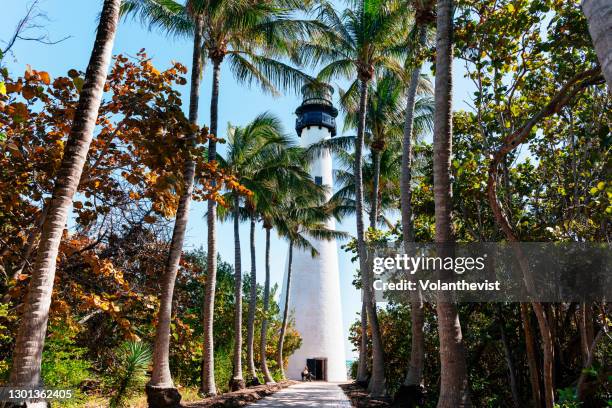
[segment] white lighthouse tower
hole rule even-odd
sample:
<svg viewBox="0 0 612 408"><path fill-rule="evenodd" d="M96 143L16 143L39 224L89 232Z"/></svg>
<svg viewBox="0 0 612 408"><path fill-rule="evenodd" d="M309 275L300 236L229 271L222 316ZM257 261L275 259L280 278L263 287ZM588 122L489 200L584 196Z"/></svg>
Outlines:
<svg viewBox="0 0 612 408"><path fill-rule="evenodd" d="M289 358L287 374L292 379L300 379L304 367L308 366L310 372L317 380L328 381L346 381L347 377L341 304L337 245L335 240L330 241L318 240L311 237L310 240L319 252L319 256L313 258L310 252L294 248L289 309L295 320L295 325L302 338L302 346ZM336 135L335 118L339 112L331 103L332 87L326 86L315 88L307 86L302 88L303 101L296 111L296 130L303 148ZM332 158L329 152L324 152L311 163L311 174L316 183L329 186L328 200L331 196L332 182ZM327 224L328 228L335 229L335 223L332 218Z"/></svg>

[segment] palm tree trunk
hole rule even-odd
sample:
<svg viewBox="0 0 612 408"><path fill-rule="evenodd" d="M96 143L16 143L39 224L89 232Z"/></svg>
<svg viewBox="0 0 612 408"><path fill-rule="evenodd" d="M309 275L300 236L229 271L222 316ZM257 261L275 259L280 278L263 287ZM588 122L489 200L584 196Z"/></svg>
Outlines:
<svg viewBox="0 0 612 408"><path fill-rule="evenodd" d="M13 387L41 386L41 363L56 268L56 260L61 239L73 198L78 186L93 134L109 65L118 22L121 0L105 0L99 22L96 37L76 111L70 135L65 148L62 163L58 172L52 196L43 225L36 259L32 271L29 291L25 299L21 321L17 334L9 385ZM32 406L46 406L45 402L28 404Z"/></svg>
<svg viewBox="0 0 612 408"><path fill-rule="evenodd" d="M610 92L612 92L612 3L608 0L583 0L582 4L582 8L587 20L590 34L600 63L602 68L602 72L605 78Z"/></svg>
<svg viewBox="0 0 612 408"><path fill-rule="evenodd" d="M452 54L453 0L440 0L438 4L437 17L436 56L434 144L434 156L433 160L434 172L435 234L435 243L444 244L453 242L451 218L452 201L451 168L452 142ZM441 298L437 303L438 326L440 346L441 376L440 383L440 392L437 408L471 407L467 370L460 320L456 305Z"/></svg>
<svg viewBox="0 0 612 408"><path fill-rule="evenodd" d="M378 201L379 189L380 177L381 155L382 151L374 149L372 151L372 158L374 170L373 178L372 182L371 203L370 224L370 228L376 229L378 217Z"/></svg>
<svg viewBox="0 0 612 408"><path fill-rule="evenodd" d="M189 211L195 175L195 163L191 156L191 152L187 152L183 177L184 181L184 190L179 200L170 248L162 281L160 303L153 356L153 368L151 378L146 388L148 402L150 407L173 407L178 405L182 396L174 386L171 375L169 363L170 327L172 316L172 304L174 287L180 259L182 254L185 233L189 216ZM197 126L200 80L203 67L202 62L202 29L203 21L201 16L196 16L195 21L190 93L189 120L192 125ZM186 143L188 147L194 146L195 140L195 132L187 136Z"/></svg>
<svg viewBox="0 0 612 408"><path fill-rule="evenodd" d="M412 72L408 90L402 147L401 192L401 210L404 250L408 251L414 240L413 221L412 223L413 213L411 203L412 192L411 185L413 150L412 143L413 137L414 111L416 100L416 94L421 72L421 63L418 61ZM419 398L423 385L424 354L425 350L424 339L424 307L420 294L416 292L411 294L411 347L409 367L401 389L396 396L409 401ZM416 51L420 50L426 46L427 25L419 24L418 41Z"/></svg>
<svg viewBox="0 0 612 408"><path fill-rule="evenodd" d="M207 203L207 228L208 232L207 253L207 277L205 289L203 312L204 346L203 355L202 376L201 393L205 395L216 395L216 391L214 367L214 347L213 334L214 304L216 285L217 261L216 238L216 203L213 199L209 199ZM220 74L221 60L213 60L213 67L212 90L210 113L211 111L210 134L217 138L219 88L220 82ZM208 161L212 162L216 160L216 141L211 139L209 143L208 156Z"/></svg>
<svg viewBox="0 0 612 408"><path fill-rule="evenodd" d="M360 319L361 329L361 338L359 352L358 369L356 381L363 386L366 386L368 381L368 355L367 351L368 343L368 334L367 313L366 302L362 300L362 307ZM365 294L362 289L362 295L365 299Z"/></svg>
<svg viewBox="0 0 612 408"><path fill-rule="evenodd" d="M230 389L233 391L245 388L245 383L242 374L242 273L241 258L240 235L239 229L240 225L240 200L237 194L234 200L234 235L235 257L235 314L234 327L235 335L233 365L233 377L230 381Z"/></svg>
<svg viewBox="0 0 612 408"><path fill-rule="evenodd" d="M372 293L370 283L370 275L368 265L364 233L363 210L364 201L362 167L362 155L364 142L365 130L366 111L368 94L368 82L360 78L360 95L359 118L355 151L355 188L357 239L362 285L364 295L362 300L366 305L366 309L371 330L372 342L372 355L373 359L372 368L372 375L370 381L371 394L376 397L386 395L386 391L384 367L384 353L375 306L372 301Z"/></svg>
<svg viewBox="0 0 612 408"><path fill-rule="evenodd" d="M251 215L250 220L250 251L251 265L250 288L249 306L247 328L247 359L250 385L258 385L259 383L256 372L255 365L254 350L255 318L257 299L256 263L255 240L255 229L256 223L254 215Z"/></svg>
<svg viewBox="0 0 612 408"><path fill-rule="evenodd" d="M293 249L293 241L290 241L289 246L288 261L287 278L287 282L285 290L286 291L285 295L283 317L282 324L278 346L278 351L277 361L280 372L283 379L285 378L283 352L284 340L287 326L289 310L289 306L290 294L292 271Z"/></svg>
<svg viewBox="0 0 612 408"><path fill-rule="evenodd" d="M264 378L264 383L275 383L268 369L266 356L267 340L268 314L269 308L270 286L270 227L265 227L266 235L265 266L265 282L263 300L263 313L261 329L260 344L260 358L261 368Z"/></svg>

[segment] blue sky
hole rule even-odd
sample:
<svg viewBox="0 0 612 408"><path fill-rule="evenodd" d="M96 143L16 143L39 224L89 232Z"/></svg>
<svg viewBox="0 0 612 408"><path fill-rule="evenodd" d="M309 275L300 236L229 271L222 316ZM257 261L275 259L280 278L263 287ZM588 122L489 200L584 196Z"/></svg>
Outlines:
<svg viewBox="0 0 612 408"><path fill-rule="evenodd" d="M40 9L48 16L48 21L43 21L51 40L71 37L56 45L44 45L30 41L17 42L12 51L14 55L7 55L4 61L13 75L22 75L27 63L35 69L48 71L52 77L65 75L70 68L85 70L90 54L95 35L96 20L102 2L93 0L41 0ZM219 133L222 138L228 122L237 125L245 124L264 111L270 111L281 119L288 133L294 135L294 111L301 101L300 96L289 93L277 98L264 94L256 87L249 88L236 82L226 64L222 69L221 79L219 113ZM158 69L166 68L172 60L179 61L190 68L191 54L191 43L187 40L168 38L158 32L146 30L136 21L129 20L121 23L114 46L114 54L134 55L144 47ZM348 327L355 321L357 313L361 310L359 293L351 284L355 268L348 254L339 249L344 331L348 337ZM186 240L186 249L206 246L205 203L193 203ZM5 41L11 36L18 21L25 14L27 1L13 0L3 6L3 12L0 18L0 41ZM271 249L271 271L272 281L281 285L287 249L287 244L273 234ZM225 261L233 262L233 226L229 222L218 224L218 247L220 255ZM468 109L464 101L472 92L471 84L463 77L464 69L458 61L455 65L455 108ZM211 69L207 65L202 84L199 111L200 124L209 124ZM259 280L263 282L264 268L263 250L264 232L258 228L256 241L259 246L257 265ZM250 263L248 251L248 224L243 224L241 231L244 271L250 271ZM354 234L355 229L353 218L348 218L336 228ZM178 88L184 96L184 106L187 110L188 85ZM353 356L352 347L347 340L345 344L347 357ZM340 131L342 121L339 117Z"/></svg>

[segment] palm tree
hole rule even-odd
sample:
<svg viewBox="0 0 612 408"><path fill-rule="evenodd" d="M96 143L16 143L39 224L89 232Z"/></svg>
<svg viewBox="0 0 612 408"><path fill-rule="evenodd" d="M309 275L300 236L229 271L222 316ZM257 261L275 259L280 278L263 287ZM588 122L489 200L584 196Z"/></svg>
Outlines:
<svg viewBox="0 0 612 408"><path fill-rule="evenodd" d="M373 170L370 177L364 176L364 180L370 180L372 185L365 200L369 202L370 228L376 228L379 220L379 210L378 205L380 190L380 176L381 156L387 149L388 145L397 146L401 141L403 133L404 104L405 86L401 78L388 72L377 76L376 80L370 85L366 119L366 131L365 142L370 151ZM433 99L425 96L432 94L432 88L428 79L424 77L418 77L416 86L422 95L413 107L412 115L415 126L414 138L426 132L431 130L433 125ZM357 125L359 115L357 103L358 97L354 91L351 95L342 92L342 99L343 107L346 112L344 130L354 129ZM329 141L329 145L334 144L335 138ZM333 149L338 151L341 147Z"/></svg>
<svg viewBox="0 0 612 408"><path fill-rule="evenodd" d="M602 67L602 71L609 89L612 90L612 51L611 47L612 41L612 2L605 0L582 0L582 8L587 20L589 29L599 61Z"/></svg>
<svg viewBox="0 0 612 408"><path fill-rule="evenodd" d="M432 0L411 0L415 7L415 23L417 40L415 46L411 48L412 64L408 65L412 68L406 96L405 120L403 129L400 197L402 226L404 250L408 250L414 241L412 199L412 185L411 187L413 152L412 143L415 132L415 110L417 102L417 90L421 73L422 62L420 56L427 45L427 37L428 27L435 18ZM425 359L424 314L424 307L422 299L418 292L413 292L411 296L411 346L409 366L404 380L400 389L396 394L395 399L398 404L400 398L405 398L406 402L417 398L423 386L423 372Z"/></svg>
<svg viewBox="0 0 612 408"><path fill-rule="evenodd" d="M283 350L285 334L288 322L292 271L293 249L298 248L310 251L312 257L319 256L318 249L308 240L312 238L328 240L347 237L346 233L341 232L330 229L327 222L333 214L335 209L333 200L325 204L325 188L310 180L298 186L293 186L281 204L274 218L274 225L279 234L289 241L288 262L282 323L277 352L277 362L282 378L285 378Z"/></svg>
<svg viewBox="0 0 612 408"><path fill-rule="evenodd" d="M379 203L381 171L381 156L386 153L386 148L389 143L399 143L402 133L401 120L404 114L403 106L404 85L400 78L390 73L380 74L374 85L370 86L370 95L366 120L367 133L366 138L366 143L370 148L374 170L370 175L364 174L364 180L372 180L372 187L366 194L366 202L369 198L370 218L370 228L376 228L380 213ZM427 130L431 129L433 113L433 101L428 98L420 98L417 104L416 112L412 114L416 128L414 134L418 135ZM345 130L356 127L358 119L358 96L354 87L352 94L348 92L342 93L342 105L347 114L345 118ZM339 154L349 145L354 145L354 137L346 136L327 140L323 142L324 146ZM362 305L361 322L361 341L359 361L367 362L367 312ZM417 78L416 85L422 93L431 93L431 88L429 81L424 78ZM364 384L367 380L367 363L358 365L357 381ZM354 175L350 171L350 177L345 173L344 193L348 185L354 191L354 183L348 180ZM390 160L389 154L386 161L393 164L395 169L399 169L401 163ZM389 190L385 188L381 191L388 196ZM394 197L393 206L398 197Z"/></svg>
<svg viewBox="0 0 612 408"><path fill-rule="evenodd" d="M300 188L311 179L307 171L306 156L302 148L287 145L283 146L275 146L272 151L273 154L269 157L269 162L275 164L272 172L261 174L261 178L257 180L257 184L266 184L268 193L259 196L254 210L261 220L266 233L265 268L266 272L263 299L263 313L260 336L260 364L265 383L273 383L274 381L267 365L266 351L267 345L267 337L270 291L270 245L271 231L274 226L274 219L278 216L279 204L288 193L296 188Z"/></svg>
<svg viewBox="0 0 612 408"><path fill-rule="evenodd" d="M265 92L277 93L276 86L299 88L302 82L310 78L299 70L279 61L278 58L290 54L289 40L297 38L305 22L288 18L297 3L268 1L205 0L207 10L204 33L207 55L213 65L210 132L217 137L218 107L221 67L223 60L228 58L232 70L239 81L248 84L257 81ZM213 317L216 271L216 228L215 224L216 202L209 198L207 206L207 224L208 236L207 261L209 278L206 282L203 310L204 341L203 366L201 392L206 395L216 395L214 375ZM212 163L216 158L216 141L212 138L208 152L208 160Z"/></svg>
<svg viewBox="0 0 612 408"><path fill-rule="evenodd" d="M255 194L270 194L269 190L264 186L257 184L264 174L271 175L276 164L265 161L269 157L272 146L286 146L288 142L281 132L279 119L267 113L263 113L257 117L245 127L236 127L228 126L228 141L226 158L217 156L220 166L236 177L242 185L253 189L251 196L245 198L246 203L251 203ZM233 204L232 209L219 208L218 216L222 221L229 217L233 218L234 228L235 256L235 326L236 336L234 344L233 371L233 377L230 381L230 388L235 389L244 388L244 380L242 376L242 279L241 256L239 228L240 221L250 216L245 207L241 207L241 197L232 191L225 194L226 201ZM253 321L249 323L248 328L250 334L249 373L252 378L256 378L252 350L253 333L251 329L254 325L254 312ZM254 257L254 224L251 238L253 250L252 257ZM252 283L256 283L256 275L252 273ZM252 259L252 269L256 261Z"/></svg>
<svg viewBox="0 0 612 408"><path fill-rule="evenodd" d="M353 81L350 87L359 89L359 119L357 123L357 138L355 146L355 182L357 241L362 283L364 293L363 297L371 327L373 348L373 360L371 384L371 395L381 396L386 394L383 347L375 306L371 300L370 278L369 269L366 260L366 249L364 236L363 203L362 155L366 126L366 117L368 94L368 84L374 78L375 68L384 68L399 75L404 71L398 59L406 48L401 33L405 30L406 16L406 9L398 6L396 2L381 0L363 0L351 2L352 8L346 9L340 17L329 3L321 3L317 19L327 26L327 31L314 34L299 46L304 62L316 64L325 63L318 76L320 80L327 82L333 77L342 76Z"/></svg>
<svg viewBox="0 0 612 408"><path fill-rule="evenodd" d="M210 133L218 138L218 107L221 67L224 60L228 61L237 80L245 84L258 83L264 91L277 94L277 87L300 89L302 82L311 79L299 70L279 61L279 58L291 53L290 41L303 33L313 23L292 18L291 13L299 3L285 0L272 1L228 0L190 0L184 5L174 0L127 0L153 25L159 25L178 35L193 32L192 23L183 17L189 14L189 9L195 9L202 13L203 23L203 46L206 56L212 63L212 72ZM201 393L205 395L215 395L213 327L213 315L216 279L216 203L212 199L207 202L207 275L203 308L204 346L202 369ZM217 158L215 138L209 141L208 159L211 163Z"/></svg>
<svg viewBox="0 0 612 408"><path fill-rule="evenodd" d="M58 250L74 195L78 186L95 127L111 57L119 16L121 0L105 0L100 17L95 41L86 72L83 86L60 168L56 179L52 197L46 210L47 214L44 220L37 254L31 275L30 288L24 303L23 313L17 335L10 378L10 385L17 388L30 387L37 387L41 385L41 363L54 280ZM28 406L46 406L44 402L39 403L28 403Z"/></svg>
<svg viewBox="0 0 612 408"><path fill-rule="evenodd" d="M150 380L146 388L149 404L153 406L174 406L180 402L181 397L172 380L169 364L170 328L172 316L172 302L175 282L183 246L188 219L195 174L195 162L188 151L186 157L183 178L183 189L179 200L169 253L165 267L162 283L158 321L155 338L153 368ZM161 15L158 10L150 8L159 6L153 3L128 0L122 7L122 14L139 15L143 23L150 25L155 23L154 15L156 11L160 15L165 17L164 22L160 23L167 32L172 33L175 26L192 27L193 47L189 110L189 122L193 125L193 129L197 128L200 82L203 70L202 41L203 20L202 11L197 9L194 3L185 8L176 7ZM192 131L185 139L187 146L194 146L196 133Z"/></svg>
<svg viewBox="0 0 612 408"><path fill-rule="evenodd" d="M240 209L241 218L250 220L251 283L247 326L247 367L250 384L258 384L255 366L254 350L256 302L257 301L256 276L255 230L258 221L269 219L279 196L279 186L286 184L300 185L310 178L304 162L300 157L301 149L293 147L287 136L285 136L279 119L265 112L244 128L232 128L230 133L227 160L217 156L221 165L237 177L240 184L248 189L251 194L244 198L244 203ZM268 292L268 305L270 284L269 267L264 291ZM230 215L221 210L220 216L224 218ZM269 371L266 381L272 381ZM262 363L264 377L266 371Z"/></svg>
<svg viewBox="0 0 612 408"><path fill-rule="evenodd" d="M435 111L433 147L434 151L433 163L434 177L435 227L435 242L441 244L450 243L454 241L451 220L452 197L451 172L452 138L452 52L453 6L452 0L441 0L438 2L437 17L435 96ZM466 361L460 322L456 305L441 297L437 303L438 327L440 346L441 375L438 408L471 407Z"/></svg>

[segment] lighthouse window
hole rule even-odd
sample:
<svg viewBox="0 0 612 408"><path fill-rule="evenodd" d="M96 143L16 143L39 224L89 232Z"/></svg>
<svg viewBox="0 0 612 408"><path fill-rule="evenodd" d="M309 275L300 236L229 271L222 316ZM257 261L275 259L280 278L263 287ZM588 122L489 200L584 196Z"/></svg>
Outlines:
<svg viewBox="0 0 612 408"><path fill-rule="evenodd" d="M322 177L320 176L315 176L315 184L320 185L318 186L322 185Z"/></svg>

